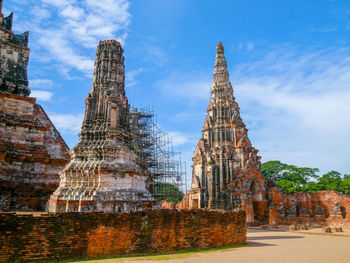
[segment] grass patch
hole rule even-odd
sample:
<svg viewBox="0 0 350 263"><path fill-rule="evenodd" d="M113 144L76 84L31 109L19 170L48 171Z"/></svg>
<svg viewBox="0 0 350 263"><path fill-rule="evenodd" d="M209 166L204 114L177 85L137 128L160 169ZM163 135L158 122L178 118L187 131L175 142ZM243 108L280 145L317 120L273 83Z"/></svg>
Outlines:
<svg viewBox="0 0 350 263"><path fill-rule="evenodd" d="M137 260L141 261L144 260L162 260L181 259L199 255L203 253L231 251L232 250L239 247L243 247L247 245L246 243L242 244L230 245L225 246L221 246L213 248L199 249L185 250L170 252L159 253L153 254L143 254L123 255L111 257L103 257L90 259L90 258L71 260L63 260L57 262L75 262L98 263L106 263L123 262L128 259Z"/></svg>

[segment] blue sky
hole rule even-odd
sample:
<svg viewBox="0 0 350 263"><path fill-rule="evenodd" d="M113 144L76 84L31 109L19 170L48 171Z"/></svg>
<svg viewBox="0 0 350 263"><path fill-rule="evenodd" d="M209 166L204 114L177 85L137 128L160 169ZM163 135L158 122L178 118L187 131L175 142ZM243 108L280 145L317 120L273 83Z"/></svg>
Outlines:
<svg viewBox="0 0 350 263"><path fill-rule="evenodd" d="M278 160L295 165L320 168L322 173L331 170L350 173L350 26L350 2L331 0L286 0L282 1L264 0L222 0L218 1L194 0L147 0L142 1L110 0L5 0L3 13L7 15L11 11L15 12L14 29L17 34L29 29L31 54L29 68L29 76L32 93L47 112L71 148L77 143L84 107L84 100L91 87L93 63L96 47L99 40L114 38L123 43L127 75L126 92L131 106L154 105L160 127L172 135L175 146L182 149L183 157L190 168L192 152L199 138L208 102L214 66L215 46L218 41L223 42L231 80L236 99L240 106L242 118L246 122L252 144L259 150L263 161ZM192 171L187 169L189 180Z"/></svg>

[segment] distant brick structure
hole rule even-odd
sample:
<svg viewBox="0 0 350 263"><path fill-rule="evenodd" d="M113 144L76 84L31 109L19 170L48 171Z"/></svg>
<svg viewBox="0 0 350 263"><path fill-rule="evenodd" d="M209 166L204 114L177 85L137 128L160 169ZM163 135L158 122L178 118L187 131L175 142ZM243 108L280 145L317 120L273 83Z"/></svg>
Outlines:
<svg viewBox="0 0 350 263"><path fill-rule="evenodd" d="M126 213L122 214L84 213L68 213L37 217L0 214L0 262L51 261L70 259L89 258L141 253L154 253L193 249L211 248L226 245L244 244L246 240L245 212L230 212L208 211L203 210L181 211L160 210L160 211Z"/></svg>
<svg viewBox="0 0 350 263"><path fill-rule="evenodd" d="M59 172L69 160L69 149L41 106L36 103L36 99L29 97L30 91L28 86L27 67L29 57L28 38L28 32L21 35L16 35L11 31L13 14L5 18L1 12L0 17L0 52L1 56L0 75L0 210L19 210L44 211L49 197L59 183ZM1 10L3 1L1 0L0 5Z"/></svg>
<svg viewBox="0 0 350 263"><path fill-rule="evenodd" d="M269 219L269 225L276 226L279 224L294 224L315 223L321 225L330 225L335 224L346 225L350 225L350 197L346 195L333 191L322 191L314 193L297 193L289 195L285 195L282 191L276 188L271 188L269 191L270 214Z"/></svg>

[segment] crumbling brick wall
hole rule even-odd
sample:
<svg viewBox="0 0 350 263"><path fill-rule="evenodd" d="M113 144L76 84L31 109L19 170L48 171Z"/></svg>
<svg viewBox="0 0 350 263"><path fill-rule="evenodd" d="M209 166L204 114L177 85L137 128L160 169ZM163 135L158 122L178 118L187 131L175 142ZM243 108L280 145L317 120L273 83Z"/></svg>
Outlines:
<svg viewBox="0 0 350 263"><path fill-rule="evenodd" d="M89 213L68 213L35 217L31 216L21 216L13 214L0 214L0 262L47 260L70 259L91 257L112 256L133 253L149 253L191 249L207 248L225 245L241 244L246 242L245 212L228 212L197 210L183 211L169 210L160 210L158 211L138 212L119 214Z"/></svg>
<svg viewBox="0 0 350 263"><path fill-rule="evenodd" d="M321 191L314 193L297 193L289 195L285 195L282 191L276 188L269 189L270 211L270 224L274 225L279 224L289 224L298 223L302 224L306 223L329 224L337 224L350 225L350 197L346 195L333 191Z"/></svg>
<svg viewBox="0 0 350 263"><path fill-rule="evenodd" d="M59 182L59 173L70 159L68 147L40 105L36 104L36 99L3 92L0 91L0 210L21 210L44 211L49 197L58 186Z"/></svg>

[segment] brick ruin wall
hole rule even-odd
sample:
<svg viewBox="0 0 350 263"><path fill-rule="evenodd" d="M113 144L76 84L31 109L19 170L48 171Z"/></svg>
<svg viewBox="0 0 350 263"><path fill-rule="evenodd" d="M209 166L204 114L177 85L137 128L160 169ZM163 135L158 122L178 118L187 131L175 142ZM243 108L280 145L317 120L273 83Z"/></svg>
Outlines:
<svg viewBox="0 0 350 263"><path fill-rule="evenodd" d="M255 215L265 215L264 217L260 217L252 224L269 224L270 226L277 227L278 225L305 224L307 223L321 225L331 225L350 226L350 196L345 195L334 191L322 191L314 193L297 193L288 195L276 187L270 187L268 190L267 203L262 202L257 205L253 202L252 210ZM177 210L189 210L190 208L189 204L190 202L188 193L186 194L181 202L176 205ZM161 207L165 207L163 203Z"/></svg>
<svg viewBox="0 0 350 263"><path fill-rule="evenodd" d="M209 248L226 245L242 244L246 242L246 233L245 212L241 212L194 210L181 211L171 210L161 210L159 211L137 212L118 214L92 213L67 213L52 215L43 215L38 217L1 213L0 218L0 262L17 262L43 260L48 261L63 259L89 258L129 254L163 252L182 250Z"/></svg>
<svg viewBox="0 0 350 263"><path fill-rule="evenodd" d="M276 188L269 189L270 206L269 211L269 224L275 226L279 224L303 224L307 223L323 225L350 225L350 196L345 195L334 191L322 191L314 193L297 193L289 195L285 195L282 191Z"/></svg>
<svg viewBox="0 0 350 263"><path fill-rule="evenodd" d="M49 197L58 186L59 182L59 173L69 161L69 149L40 105L36 104L36 99L34 98L5 93L0 91L0 210L6 211L11 210L19 210L44 211Z"/></svg>

